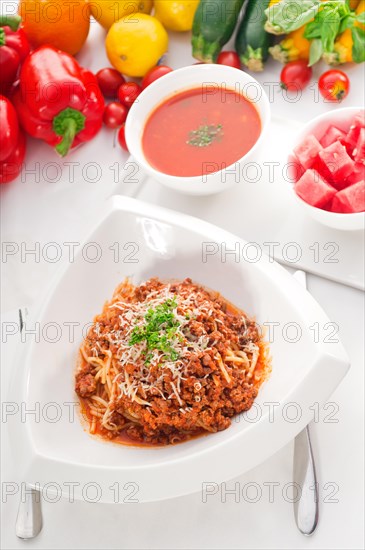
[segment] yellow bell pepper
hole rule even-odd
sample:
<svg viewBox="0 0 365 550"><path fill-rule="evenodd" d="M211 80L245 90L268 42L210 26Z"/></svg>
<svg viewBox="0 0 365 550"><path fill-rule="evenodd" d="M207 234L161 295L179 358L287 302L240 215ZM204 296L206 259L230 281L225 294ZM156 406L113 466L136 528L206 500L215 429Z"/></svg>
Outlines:
<svg viewBox="0 0 365 550"><path fill-rule="evenodd" d="M333 66L353 61L352 55L352 51L353 43L351 29L347 29L340 35L336 39L333 52L325 53L323 56L324 61L329 65ZM365 0L360 0L357 7L355 11L357 15L362 14L365 10ZM355 21L355 26L358 26L365 29L365 26Z"/></svg>
<svg viewBox="0 0 365 550"><path fill-rule="evenodd" d="M291 61L297 60L299 59L308 60L309 58L310 41L304 37L305 25L290 33L278 44L270 48L269 51L273 58L285 64Z"/></svg>

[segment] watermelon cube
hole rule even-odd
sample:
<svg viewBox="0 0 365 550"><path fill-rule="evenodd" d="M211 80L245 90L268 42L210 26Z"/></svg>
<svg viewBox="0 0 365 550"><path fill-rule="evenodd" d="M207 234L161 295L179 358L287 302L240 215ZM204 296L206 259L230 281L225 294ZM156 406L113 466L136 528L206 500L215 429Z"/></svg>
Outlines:
<svg viewBox="0 0 365 550"><path fill-rule="evenodd" d="M291 181L296 182L298 181L305 171L303 167L300 163L295 155L289 155L287 168L288 170L288 175Z"/></svg>
<svg viewBox="0 0 365 550"><path fill-rule="evenodd" d="M358 136L359 138L360 129L359 127L352 125L350 128L349 132L347 134L345 142L347 150L352 154L353 149L356 147Z"/></svg>
<svg viewBox="0 0 365 550"><path fill-rule="evenodd" d="M299 197L309 204L316 207L321 208L325 207L333 198L336 194L336 189L326 182L316 170L308 169L296 183L294 188Z"/></svg>
<svg viewBox="0 0 365 550"><path fill-rule="evenodd" d="M354 118L351 125L347 135L346 138L346 144L347 144L349 148L353 149L356 147L358 138L359 138L360 130L365 127L365 122L364 113L358 113Z"/></svg>
<svg viewBox="0 0 365 550"><path fill-rule="evenodd" d="M335 126L331 125L326 131L322 138L321 137L320 143L324 148L327 147L336 141L340 141L343 145L346 139L346 133Z"/></svg>
<svg viewBox="0 0 365 550"><path fill-rule="evenodd" d="M346 186L345 178L349 176L353 172L355 163L348 154L345 147L337 141L319 152L315 165L316 170L320 173L323 178L329 182L335 187L340 190Z"/></svg>
<svg viewBox="0 0 365 550"><path fill-rule="evenodd" d="M353 152L354 158L355 161L359 163L365 164L365 128L360 128L359 136L357 142L356 147Z"/></svg>
<svg viewBox="0 0 365 550"><path fill-rule="evenodd" d="M365 211L365 181L361 181L348 187L336 193L336 194L332 201L331 210L332 212L351 213L361 212Z"/></svg>
<svg viewBox="0 0 365 550"><path fill-rule="evenodd" d="M322 149L321 145L314 135L310 134L303 140L301 144L294 148L294 152L301 165L306 169L311 168L313 165L315 160Z"/></svg>
<svg viewBox="0 0 365 550"><path fill-rule="evenodd" d="M335 196L332 201L329 208L327 210L331 212L338 213L347 213L343 210L343 206L341 201L336 198L336 196Z"/></svg>
<svg viewBox="0 0 365 550"><path fill-rule="evenodd" d="M348 186L358 182L358 181L365 180L365 168L364 164L355 162L354 169L352 173L345 179L345 183L346 183L345 187L349 187Z"/></svg>
<svg viewBox="0 0 365 550"><path fill-rule="evenodd" d="M354 125L361 128L361 127L365 127L365 111L363 110L361 111L359 111L355 116L353 121L353 125Z"/></svg>

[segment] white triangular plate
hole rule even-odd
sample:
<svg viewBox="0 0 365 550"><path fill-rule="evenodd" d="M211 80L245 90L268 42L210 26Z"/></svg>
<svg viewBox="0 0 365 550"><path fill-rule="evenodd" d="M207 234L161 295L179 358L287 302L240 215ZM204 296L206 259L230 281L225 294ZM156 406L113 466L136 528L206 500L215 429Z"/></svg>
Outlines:
<svg viewBox="0 0 365 550"><path fill-rule="evenodd" d="M67 265L52 285L40 311L32 321L28 321L24 331L25 347L15 368L9 400L19 404L19 408L38 409L40 414L11 414L9 424L13 457L22 478L33 486L38 483L51 491L60 490L67 496L73 481L75 498L82 498L89 489L88 499L100 488L97 499L104 502L123 501L132 497L140 502L171 498L201 490L204 482L221 482L243 473L270 456L293 438L312 419L314 403L323 403L335 389L347 371L349 363L343 348L326 324L329 320L310 294L283 268L265 256L252 262L252 251L245 250L245 241L215 226L194 218L119 195L110 199L102 208L88 239L74 260ZM260 324L275 323L271 352L273 359L271 376L263 385L253 408L247 413L236 418L226 431L201 437L179 445L160 448L130 447L94 439L84 429L77 414L70 413L78 399L73 390L73 377L78 348L82 338L81 328L86 326L101 309L106 299L110 298L114 289L127 275L137 283L154 275L167 279L188 277L215 290L256 318ZM240 250L240 258L235 254L221 254L232 249ZM33 328L39 333L39 342L28 331ZM212 252L204 258L203 249Z"/></svg>

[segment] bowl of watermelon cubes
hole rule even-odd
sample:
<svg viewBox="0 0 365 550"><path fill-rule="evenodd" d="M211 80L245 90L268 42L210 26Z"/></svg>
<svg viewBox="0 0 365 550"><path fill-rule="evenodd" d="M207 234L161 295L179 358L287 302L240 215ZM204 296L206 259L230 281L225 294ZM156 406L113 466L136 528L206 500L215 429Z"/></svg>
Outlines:
<svg viewBox="0 0 365 550"><path fill-rule="evenodd" d="M289 158L290 171L296 198L309 215L324 225L341 230L360 230L364 228L365 212L365 112L362 108L350 107L331 111L315 118L306 125L297 137L293 151Z"/></svg>

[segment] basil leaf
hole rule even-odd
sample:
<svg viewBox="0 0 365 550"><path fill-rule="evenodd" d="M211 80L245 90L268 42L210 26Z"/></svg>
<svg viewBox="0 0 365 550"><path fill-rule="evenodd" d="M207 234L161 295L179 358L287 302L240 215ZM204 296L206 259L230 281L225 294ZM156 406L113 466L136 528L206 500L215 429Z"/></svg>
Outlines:
<svg viewBox="0 0 365 550"><path fill-rule="evenodd" d="M340 24L340 16L337 10L335 9L324 9L325 14L322 27L322 43L324 52L329 52L333 51L334 43L339 30Z"/></svg>
<svg viewBox="0 0 365 550"><path fill-rule="evenodd" d="M332 4L338 8L341 18L351 14L352 12L350 7L348 3L346 1L341 3L337 2L332 2Z"/></svg>
<svg viewBox="0 0 365 550"><path fill-rule="evenodd" d="M321 4L320 0L282 0L278 3L273 5L265 10L267 21L265 25L265 30L274 34L285 34L297 29L304 25L314 18L318 11Z"/></svg>
<svg viewBox="0 0 365 550"><path fill-rule="evenodd" d="M349 15L345 17L344 17L341 22L338 35L339 34L341 34L348 28L349 28L353 27L355 20L354 16L353 15Z"/></svg>
<svg viewBox="0 0 365 550"><path fill-rule="evenodd" d="M353 61L357 63L361 63L365 61L365 30L358 27L353 27L351 31L353 40L352 55Z"/></svg>
<svg viewBox="0 0 365 550"><path fill-rule="evenodd" d="M325 41L327 40L331 41L332 34L339 34L340 30L338 26L342 21L350 16L347 14L341 15L342 10L344 5L337 2L327 2L322 4L323 8L317 13L313 21L307 23L304 35L307 39L321 38ZM343 30L349 26L351 26L351 21L346 21L343 25ZM329 29L329 24L332 28Z"/></svg>
<svg viewBox="0 0 365 550"><path fill-rule="evenodd" d="M310 47L310 51L308 67L313 65L319 61L323 53L323 48L322 41L319 39L314 39L311 43Z"/></svg>
<svg viewBox="0 0 365 550"><path fill-rule="evenodd" d="M363 12L359 14L356 17L356 21L357 21L362 24L365 24L365 12Z"/></svg>
<svg viewBox="0 0 365 550"><path fill-rule="evenodd" d="M322 26L321 22L316 19L318 18L315 18L315 20L308 23L305 28L304 37L309 40L316 38L320 38L321 36Z"/></svg>

